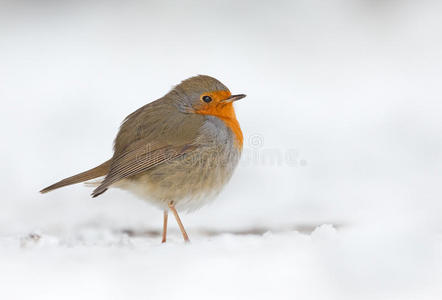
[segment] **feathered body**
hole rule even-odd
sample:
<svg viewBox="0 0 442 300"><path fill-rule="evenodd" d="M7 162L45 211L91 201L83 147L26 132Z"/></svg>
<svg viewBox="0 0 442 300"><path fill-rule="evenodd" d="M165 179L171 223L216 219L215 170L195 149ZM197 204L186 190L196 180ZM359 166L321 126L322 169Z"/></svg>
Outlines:
<svg viewBox="0 0 442 300"><path fill-rule="evenodd" d="M197 133L189 145L195 149L179 157L168 161L150 169L143 173L119 181L115 186L132 192L145 200L149 201L163 209L167 207L169 201L174 201L178 210L195 210L212 199L218 194L231 177L240 157L241 151L235 144L233 134L225 124L216 117L204 116Z"/></svg>
<svg viewBox="0 0 442 300"><path fill-rule="evenodd" d="M163 209L167 209L168 205L172 201L179 210L192 210L199 207L215 196L230 179L241 155L243 136L235 115L232 102L246 95L232 96L226 86L212 77L199 75L183 81L163 97L138 109L127 117L121 126L114 143L114 155L110 160L95 168L63 180L41 191L46 192L59 187L101 176L105 176L91 196L99 196L111 186L127 190Z"/></svg>

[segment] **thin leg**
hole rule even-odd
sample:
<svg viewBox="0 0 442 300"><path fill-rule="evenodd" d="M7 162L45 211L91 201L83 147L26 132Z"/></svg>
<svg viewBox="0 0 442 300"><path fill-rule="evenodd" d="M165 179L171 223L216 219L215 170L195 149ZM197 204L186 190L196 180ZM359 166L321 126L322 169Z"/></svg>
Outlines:
<svg viewBox="0 0 442 300"><path fill-rule="evenodd" d="M165 243L166 242L167 232L168 213L168 209L164 210L163 228L162 239L162 243Z"/></svg>
<svg viewBox="0 0 442 300"><path fill-rule="evenodd" d="M170 201L168 205L171 210L172 211L179 226L185 242L190 242L189 238L182 223L178 214L175 208L173 201Z"/></svg>

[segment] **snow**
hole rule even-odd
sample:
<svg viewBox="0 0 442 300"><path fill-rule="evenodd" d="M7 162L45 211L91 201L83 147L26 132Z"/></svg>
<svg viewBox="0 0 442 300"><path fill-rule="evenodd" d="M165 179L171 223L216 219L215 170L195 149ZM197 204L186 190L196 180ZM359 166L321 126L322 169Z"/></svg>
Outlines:
<svg viewBox="0 0 442 300"><path fill-rule="evenodd" d="M301 232L293 230L277 230L254 234L221 233L210 235L192 232L192 244L184 244L177 231L171 231L169 243L159 244L159 236L140 235L130 236L124 233L94 226L79 227L70 234L34 233L34 236L4 237L0 240L2 252L0 260L1 269L2 294L8 295L8 299L76 299L80 298L99 299L265 299L272 297L279 299L344 299L435 299L441 293L441 265L440 240L429 237L402 235L358 228L338 230L331 225L322 225L309 232Z"/></svg>
<svg viewBox="0 0 442 300"><path fill-rule="evenodd" d="M0 153L2 158L0 214L0 299L359 299L440 299L442 294L442 203L441 199L442 133L442 79L441 1L371 1L335 0L331 1L250 1L204 2L130 1L20 2L0 3L0 87L2 142ZM95 199L89 198L91 188L76 184L41 196L37 191L55 181L97 165L111 156L111 143L123 118L140 106L163 95L174 83L199 73L217 77L234 92L249 95L235 105L245 138L243 157L230 183L214 202L193 213L181 216L193 243L185 245L171 215L167 244L161 244L162 212L122 191L112 189Z"/></svg>

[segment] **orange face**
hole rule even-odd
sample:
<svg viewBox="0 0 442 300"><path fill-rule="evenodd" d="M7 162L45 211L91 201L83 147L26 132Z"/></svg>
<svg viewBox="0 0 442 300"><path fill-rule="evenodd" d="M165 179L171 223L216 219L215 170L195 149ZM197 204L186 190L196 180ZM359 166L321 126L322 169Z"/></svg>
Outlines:
<svg viewBox="0 0 442 300"><path fill-rule="evenodd" d="M200 97L200 104L195 108L195 112L199 114L216 116L220 119L231 129L235 136L236 140L235 140L237 147L242 148L243 142L243 137L241 129L238 121L237 121L232 101L227 100L233 95L227 90L217 91L207 93L203 93Z"/></svg>

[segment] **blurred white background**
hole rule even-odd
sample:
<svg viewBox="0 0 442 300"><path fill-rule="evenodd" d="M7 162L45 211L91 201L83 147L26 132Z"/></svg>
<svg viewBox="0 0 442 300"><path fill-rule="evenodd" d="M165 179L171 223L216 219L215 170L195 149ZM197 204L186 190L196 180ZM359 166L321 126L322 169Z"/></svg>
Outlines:
<svg viewBox="0 0 442 300"><path fill-rule="evenodd" d="M234 93L244 93L249 96L235 106L245 137L244 158L228 186L214 203L182 218L190 234L199 240L223 238L225 234L242 240L242 232L270 232L290 237L293 229L313 228L327 222L337 228L322 227L304 238L319 237L319 254L312 259L323 276L318 282L327 283L336 294L352 297L366 295L402 295L400 299L420 295L421 299L439 299L441 294L442 162L442 1L359 0L305 1L115 1L0 1L0 84L2 143L0 150L2 158L0 217L0 236L13 240L32 232L75 244L69 237L87 229L96 233L86 241L101 240L106 230L160 230L163 213L125 192L112 189L96 199L89 198L91 189L78 184L41 196L38 191L49 184L103 162L112 155L112 141L123 118L139 107L164 95L171 87L188 77L203 73L218 78ZM280 282L298 283L300 289L280 294L280 299L290 295L318 299L317 293L309 294L310 277L302 273L285 272ZM257 262L271 262L280 250L289 256L292 250L284 252L284 242L275 237L275 242L283 248L268 249ZM9 262L17 270L14 260L22 262L22 270L32 269L32 263L23 263L22 256L11 250ZM101 263L94 268L91 260L88 268L102 275ZM52 256L41 250L40 260L51 260ZM158 262L168 258L159 248ZM173 255L182 248L167 248L168 254ZM145 249L136 254L139 259L150 252ZM104 297L101 289L97 288L94 298ZM200 256L207 250L194 244ZM289 266L282 262L272 273ZM151 244L160 240L156 235Z"/></svg>

